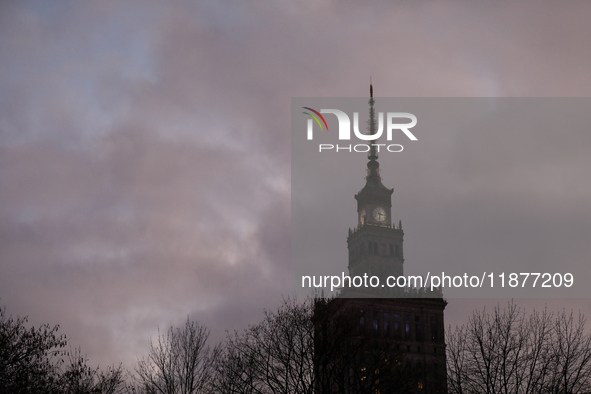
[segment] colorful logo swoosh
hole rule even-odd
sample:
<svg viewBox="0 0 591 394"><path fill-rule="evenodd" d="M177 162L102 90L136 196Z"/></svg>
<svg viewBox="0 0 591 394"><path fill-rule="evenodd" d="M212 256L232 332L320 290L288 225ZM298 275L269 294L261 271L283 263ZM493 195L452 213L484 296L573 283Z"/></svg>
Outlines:
<svg viewBox="0 0 591 394"><path fill-rule="evenodd" d="M317 116L307 112L301 112L312 117L318 123L321 128L322 131L323 127L318 118L319 116L322 120L328 132L328 127L326 122L323 116L317 111L311 108L307 107L301 107L303 108L313 112L313 113L317 115Z"/></svg>

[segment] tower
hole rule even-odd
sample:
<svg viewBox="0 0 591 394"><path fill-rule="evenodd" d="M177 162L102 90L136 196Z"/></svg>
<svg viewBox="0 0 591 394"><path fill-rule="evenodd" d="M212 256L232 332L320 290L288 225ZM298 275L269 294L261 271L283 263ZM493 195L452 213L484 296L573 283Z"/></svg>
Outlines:
<svg viewBox="0 0 591 394"><path fill-rule="evenodd" d="M385 288L380 287L374 288L344 287L337 299L317 301L315 309L315 335L317 342L315 368L320 377L317 392L328 393L337 392L344 393L406 393L447 394L444 329L444 309L447 304L439 291L429 293L415 289ZM347 241L349 253L348 266L350 276L377 276L383 284L389 276L403 276L403 232L400 220L397 226L393 224L391 200L394 188L388 188L382 183L376 147L377 139L373 139L368 156L366 184L355 196L357 203L357 226L349 231ZM370 83L369 118L369 134L376 134L373 89ZM336 352L325 338L338 337L339 343L348 344ZM323 380L323 375L330 376Z"/></svg>
<svg viewBox="0 0 591 394"><path fill-rule="evenodd" d="M392 225L391 198L394 190L383 185L380 175L378 153L376 149L377 139L373 139L371 143L371 147L368 156L366 183L360 192L355 195L357 202L358 225L348 236L349 261L348 268L351 276L367 274L378 276L381 283L385 283L387 276L398 276L403 274L403 257L402 250L403 232L400 225L396 228ZM369 126L370 134L376 134L375 125L375 116L373 92L373 88L370 84L369 117Z"/></svg>

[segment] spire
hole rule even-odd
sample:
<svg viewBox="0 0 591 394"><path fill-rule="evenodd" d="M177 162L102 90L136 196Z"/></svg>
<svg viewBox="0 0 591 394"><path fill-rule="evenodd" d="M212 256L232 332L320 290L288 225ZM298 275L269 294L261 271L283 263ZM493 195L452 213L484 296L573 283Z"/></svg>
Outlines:
<svg viewBox="0 0 591 394"><path fill-rule="evenodd" d="M367 164L368 171L367 178L368 183L370 180L377 181L381 180L379 173L379 163L377 162L378 156L375 144L377 144L377 138L371 141L371 146L368 155L369 162ZM371 82L371 75L370 77L370 89L369 110L369 134L371 135L376 134L376 129L375 112L374 105L375 101L373 97L373 86Z"/></svg>

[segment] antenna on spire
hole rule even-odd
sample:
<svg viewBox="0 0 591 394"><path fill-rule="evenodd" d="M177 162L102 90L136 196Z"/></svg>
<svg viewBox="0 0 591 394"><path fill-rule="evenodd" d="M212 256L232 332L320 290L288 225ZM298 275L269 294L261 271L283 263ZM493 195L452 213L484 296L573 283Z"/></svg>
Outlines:
<svg viewBox="0 0 591 394"><path fill-rule="evenodd" d="M379 164L377 163L378 155L376 148L377 138L374 138L372 142L368 155L369 162L368 163L368 176L373 176L379 179L379 175L378 170ZM368 102L369 106L369 118L368 122L369 130L369 134L372 135L376 134L375 119L375 112L374 105L375 101L373 97L373 90L372 79L370 75L370 98Z"/></svg>

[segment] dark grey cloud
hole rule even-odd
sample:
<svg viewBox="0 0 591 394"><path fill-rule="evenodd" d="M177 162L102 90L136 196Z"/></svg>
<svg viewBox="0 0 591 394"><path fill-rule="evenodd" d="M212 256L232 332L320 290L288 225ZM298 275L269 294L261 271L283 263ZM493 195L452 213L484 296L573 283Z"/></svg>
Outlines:
<svg viewBox="0 0 591 394"><path fill-rule="evenodd" d="M0 297L10 313L30 315L32 323L56 323L98 363L131 362L142 353L157 327L182 322L187 314L208 324L218 340L226 329L240 328L262 316L262 308L273 308L289 286L290 212L289 98L296 96L365 96L368 76L372 74L378 96L585 96L589 94L589 4L581 2L565 6L549 3L424 3L290 2L224 3L206 1L163 4L156 2L30 2L2 2L0 17ZM452 214L483 209L473 197L461 200L478 174L487 179L486 167L496 162L493 155L477 169L463 163L472 158L460 155L446 165L458 182L446 184L429 174L432 184L405 182L429 164L418 164L395 176L408 192L400 201L400 210L405 212L408 244L413 243L411 234L448 223ZM563 206L587 197L578 173L539 179L536 187L571 191L544 194ZM437 186L442 200L429 202L446 208L430 220L422 219L405 200L420 199ZM547 164L550 173L568 159L576 169L588 165L581 157L587 142L582 140L571 154L550 155ZM467 152L472 145L494 143L494 135L461 142L449 140L450 149ZM566 209L549 218L565 232L571 224L585 229L585 220L559 220L570 213ZM535 147L535 155L548 155L544 144ZM511 155L515 169L523 162ZM516 212L535 207L514 207Z"/></svg>

